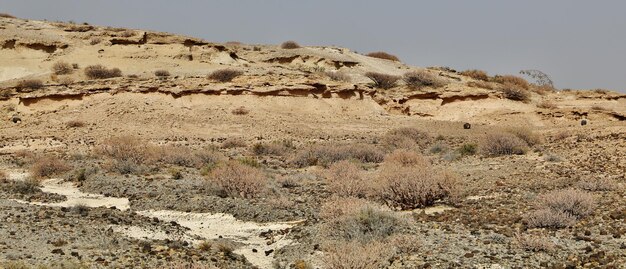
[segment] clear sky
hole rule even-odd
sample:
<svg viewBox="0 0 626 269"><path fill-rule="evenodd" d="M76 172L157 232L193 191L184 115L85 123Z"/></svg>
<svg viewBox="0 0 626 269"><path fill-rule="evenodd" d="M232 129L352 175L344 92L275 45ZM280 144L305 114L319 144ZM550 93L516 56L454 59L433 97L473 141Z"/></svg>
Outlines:
<svg viewBox="0 0 626 269"><path fill-rule="evenodd" d="M296 0L167 0L0 0L0 11L24 18L85 22L100 25L147 29L196 36L215 42L236 41L247 43L277 44L287 40L294 40L304 45L335 45L350 48L359 52L385 51L399 56L403 62L418 66L447 66L460 70L473 68L485 70L490 74L516 74L523 69L539 69L550 75L558 88L604 88L626 92L626 0L527 0L523 1L503 0L451 0L413 1L329 0L304 1Z"/></svg>

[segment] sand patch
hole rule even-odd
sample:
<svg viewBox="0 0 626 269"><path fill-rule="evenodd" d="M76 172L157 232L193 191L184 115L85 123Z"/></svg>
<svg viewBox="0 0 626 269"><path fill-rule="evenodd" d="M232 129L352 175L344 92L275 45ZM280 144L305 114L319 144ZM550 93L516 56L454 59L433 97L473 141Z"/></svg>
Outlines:
<svg viewBox="0 0 626 269"><path fill-rule="evenodd" d="M19 202L42 206L63 207L70 207L78 205L83 205L89 207L100 207L115 208L124 211L130 208L128 198L105 197L104 195L83 193L71 182L66 182L62 179L49 179L42 182L41 189L44 192L61 195L67 197L66 201L55 203L27 202L28 201L15 200Z"/></svg>

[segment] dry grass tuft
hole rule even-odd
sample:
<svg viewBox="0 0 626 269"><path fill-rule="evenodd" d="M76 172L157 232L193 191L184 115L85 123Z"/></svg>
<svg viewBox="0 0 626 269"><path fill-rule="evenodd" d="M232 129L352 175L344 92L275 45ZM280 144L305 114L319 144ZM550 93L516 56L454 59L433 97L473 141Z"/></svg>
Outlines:
<svg viewBox="0 0 626 269"><path fill-rule="evenodd" d="M559 107L556 104L550 101L545 100L536 105L538 108L547 109L556 109Z"/></svg>
<svg viewBox="0 0 626 269"><path fill-rule="evenodd" d="M522 127L517 127L515 128L508 128L507 132L512 134L519 138L527 143L528 146L532 146L540 144L543 142L543 138L539 135L535 133L528 128Z"/></svg>
<svg viewBox="0 0 626 269"><path fill-rule="evenodd" d="M372 80L375 87L383 89L390 89L396 86L398 81L402 78L401 77L393 75L386 74L373 72L368 72L364 74L368 78Z"/></svg>
<svg viewBox="0 0 626 269"><path fill-rule="evenodd" d="M467 76L473 79L481 81L489 81L489 77L487 73L487 72L481 70L473 69L471 70L466 70L459 73L462 75Z"/></svg>
<svg viewBox="0 0 626 269"><path fill-rule="evenodd" d="M237 108L236 108L231 111L232 114L235 115L246 115L250 113L250 112L246 107L242 106Z"/></svg>
<svg viewBox="0 0 626 269"><path fill-rule="evenodd" d="M364 172L358 164L345 160L344 161L340 161L331 165L326 173L326 182L330 190L335 194L344 197L352 197L365 198L369 191L371 184L367 180Z"/></svg>
<svg viewBox="0 0 626 269"><path fill-rule="evenodd" d="M65 75L73 73L74 69L72 65L68 63L60 61L53 64L52 69L53 73L57 75Z"/></svg>
<svg viewBox="0 0 626 269"><path fill-rule="evenodd" d="M382 144L387 148L391 150L398 149L422 149L427 147L430 143L432 139L428 133L417 128L411 127L403 127L401 128L393 129L386 133L382 138Z"/></svg>
<svg viewBox="0 0 626 269"><path fill-rule="evenodd" d="M423 87L429 87L438 88L446 85L447 83L445 80L440 78L436 75L432 74L424 70L419 71L414 71L407 73L403 74L403 80L408 87L414 89L419 89Z"/></svg>
<svg viewBox="0 0 626 269"><path fill-rule="evenodd" d="M45 156L39 158L35 160L30 169L30 173L32 177L39 178L46 178L60 174L68 171L72 168L65 162L57 157L51 156Z"/></svg>
<svg viewBox="0 0 626 269"><path fill-rule="evenodd" d="M117 77L121 77L122 73L120 69L118 68L113 68L109 69L101 65L90 65L92 66L87 66L84 70L84 74L90 79L105 79Z"/></svg>
<svg viewBox="0 0 626 269"><path fill-rule="evenodd" d="M221 69L215 71L208 75L208 79L215 81L221 82L223 83L232 81L235 78L244 74L244 72L239 70L229 69Z"/></svg>
<svg viewBox="0 0 626 269"><path fill-rule="evenodd" d="M493 78L493 81L499 83L507 85L507 84L511 85L515 85L522 88L524 90L528 90L530 85L525 79L517 76L509 75L498 75Z"/></svg>
<svg viewBox="0 0 626 269"><path fill-rule="evenodd" d="M282 43L280 47L283 49L294 49L301 48L301 47L297 42L293 41L286 41Z"/></svg>
<svg viewBox="0 0 626 269"><path fill-rule="evenodd" d="M292 142L288 140L284 140L282 141L274 141L270 143L258 143L254 144L252 148L252 152L256 155L267 156L280 156L284 155L289 151L295 147Z"/></svg>
<svg viewBox="0 0 626 269"><path fill-rule="evenodd" d="M384 52L380 51L378 52L372 52L365 55L367 56L382 59L394 61L399 62L400 60L397 56Z"/></svg>
<svg viewBox="0 0 626 269"><path fill-rule="evenodd" d="M365 244L357 242L334 242L324 246L324 261L328 268L339 269L379 269L389 264L389 261L395 253L393 246L389 243L377 242L370 242Z"/></svg>
<svg viewBox="0 0 626 269"><path fill-rule="evenodd" d="M352 159L367 163L377 163L382 161L385 155L376 147L369 145L343 145L339 146L327 145L313 145L299 151L291 158L291 162L298 167L312 166L317 165L327 166L335 162Z"/></svg>
<svg viewBox="0 0 626 269"><path fill-rule="evenodd" d="M18 83L17 88L21 90L21 91L28 90L34 90L42 88L44 85L42 81L38 79L25 79L27 80L23 80Z"/></svg>
<svg viewBox="0 0 626 269"><path fill-rule="evenodd" d="M525 89L517 85L508 83L502 86L500 90L505 98L508 99L516 101L526 102L530 101L530 93Z"/></svg>
<svg viewBox="0 0 626 269"><path fill-rule="evenodd" d="M237 137L230 137L232 138L228 138L222 142L221 148L229 149L232 148L240 148L248 146L244 139Z"/></svg>
<svg viewBox="0 0 626 269"><path fill-rule="evenodd" d="M71 120L66 123L66 126L69 128L75 128L84 127L85 125L86 124L82 121L78 120Z"/></svg>
<svg viewBox="0 0 626 269"><path fill-rule="evenodd" d="M555 243L547 237L543 236L530 235L526 235L517 234L515 237L517 243L521 248L529 251L538 252L542 251L547 252L553 252L557 247Z"/></svg>
<svg viewBox="0 0 626 269"><path fill-rule="evenodd" d="M171 76L170 72L166 70L156 70L154 73L155 76L159 78L165 78Z"/></svg>
<svg viewBox="0 0 626 269"><path fill-rule="evenodd" d="M612 191L618 189L619 187L618 183L614 180L610 178L604 177L593 177L588 179L584 179L577 182L576 186L581 189L589 191Z"/></svg>
<svg viewBox="0 0 626 269"><path fill-rule="evenodd" d="M404 210L419 208L432 205L439 200L456 201L461 195L461 183L456 176L444 171L439 171L435 169L426 161L417 159L411 162L396 162L394 158L384 162L379 171L375 186L375 192L377 196L392 208L398 208Z"/></svg>
<svg viewBox="0 0 626 269"><path fill-rule="evenodd" d="M350 82L351 81L351 77L347 74L342 72L334 71L328 71L324 73L327 77L334 81Z"/></svg>
<svg viewBox="0 0 626 269"><path fill-rule="evenodd" d="M0 18L18 18L10 14L6 13L0 13Z"/></svg>
<svg viewBox="0 0 626 269"><path fill-rule="evenodd" d="M595 206L595 202L592 195L584 191L572 189L558 190L549 192L538 197L536 201L539 209L532 212L526 216L526 221L529 227L560 228L571 227L579 220L593 213Z"/></svg>
<svg viewBox="0 0 626 269"><path fill-rule="evenodd" d="M209 181L217 186L229 196L233 197L252 198L256 197L264 191L267 185L267 178L262 170L243 164L237 161L232 160L217 166L210 174Z"/></svg>
<svg viewBox="0 0 626 269"><path fill-rule="evenodd" d="M398 149L385 156L384 162L387 164L392 164L401 166L405 167L418 166L424 166L428 165L428 161L424 157L413 151L402 149Z"/></svg>
<svg viewBox="0 0 626 269"><path fill-rule="evenodd" d="M514 155L518 155L525 154L528 149L528 145L525 141L510 133L491 133L493 134L488 134L481 144L481 151L486 155L491 156Z"/></svg>

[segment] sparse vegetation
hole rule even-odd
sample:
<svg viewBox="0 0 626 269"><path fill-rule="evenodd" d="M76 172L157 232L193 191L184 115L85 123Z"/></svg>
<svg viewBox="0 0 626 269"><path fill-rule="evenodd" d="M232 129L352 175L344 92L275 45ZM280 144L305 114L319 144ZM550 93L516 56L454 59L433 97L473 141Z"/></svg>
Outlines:
<svg viewBox="0 0 626 269"><path fill-rule="evenodd" d="M365 198L369 191L369 187L372 184L366 180L364 172L359 165L351 161L343 160L331 165L326 174L326 181L330 189L334 194L345 197L352 197Z"/></svg>
<svg viewBox="0 0 626 269"><path fill-rule="evenodd" d="M478 146L476 144L472 143L465 143L460 146L457 151L461 156L465 156L474 155L476 154L478 150Z"/></svg>
<svg viewBox="0 0 626 269"><path fill-rule="evenodd" d="M547 252L553 252L556 248L556 244L551 240L547 237L543 236L529 235L523 235L517 234L515 237L517 243L521 248L529 251L538 252L542 251Z"/></svg>
<svg viewBox="0 0 626 269"><path fill-rule="evenodd" d="M496 133L488 134L481 144L481 151L486 155L492 156L513 155L518 155L525 154L528 148L527 143L523 140L514 135L510 133Z"/></svg>
<svg viewBox="0 0 626 269"><path fill-rule="evenodd" d="M25 79L27 80L23 80L18 83L17 88L21 91L25 91L29 90L30 91L38 89L41 89L44 85L42 81L38 79Z"/></svg>
<svg viewBox="0 0 626 269"><path fill-rule="evenodd" d="M426 161L417 161L410 165L407 165L402 163L385 161L381 167L378 173L376 188L376 195L390 207L404 210L408 210L432 205L438 200L443 200L454 201L461 195L460 190L460 181L453 175L447 172L437 170Z"/></svg>
<svg viewBox="0 0 626 269"><path fill-rule="evenodd" d="M88 66L84 69L84 73L87 78L92 79L106 79L110 78L121 77L122 73L120 69L118 68L113 68L109 69L101 65L90 65L92 66Z"/></svg>
<svg viewBox="0 0 626 269"><path fill-rule="evenodd" d="M74 70L71 64L64 62L60 61L53 64L52 69L53 73L57 75L65 75L73 73Z"/></svg>
<svg viewBox="0 0 626 269"><path fill-rule="evenodd" d="M223 148L229 149L230 148L242 148L247 146L247 144L244 140L244 139L236 137L225 139L221 146Z"/></svg>
<svg viewBox="0 0 626 269"><path fill-rule="evenodd" d="M49 178L47 177L58 175L67 171L71 170L70 166L63 160L53 156L46 156L36 159L32 165L30 171L31 176L38 178Z"/></svg>
<svg viewBox="0 0 626 269"><path fill-rule="evenodd" d="M569 227L573 225L579 220L591 214L595 207L595 202L592 195L580 190L572 189L567 189L563 190L557 190L549 192L538 197L536 201L539 209L527 215L526 220L530 227L536 227L559 228Z"/></svg>
<svg viewBox="0 0 626 269"><path fill-rule="evenodd" d="M541 102L537 105L538 108L547 109L556 109L558 108L556 104L550 101L545 100Z"/></svg>
<svg viewBox="0 0 626 269"><path fill-rule="evenodd" d="M400 79L400 78L401 77L392 75L380 73L372 72L368 72L364 75L373 81L375 87L383 89L389 89L395 87Z"/></svg>
<svg viewBox="0 0 626 269"><path fill-rule="evenodd" d="M351 80L350 76L347 74L342 72L336 71L328 71L323 73L332 80L335 81L350 82Z"/></svg>
<svg viewBox="0 0 626 269"><path fill-rule="evenodd" d="M252 198L257 196L264 191L267 184L267 178L263 171L257 168L247 165L245 165L240 162L231 160L219 165L213 170L209 176L209 180L227 194L228 196L233 197Z"/></svg>
<svg viewBox="0 0 626 269"><path fill-rule="evenodd" d="M404 127L400 128L394 129L386 133L382 138L382 144L386 147L391 150L398 149L422 149L431 143L432 139L428 133L417 128L411 127Z"/></svg>
<svg viewBox="0 0 626 269"><path fill-rule="evenodd" d="M82 121L78 120L71 120L67 122L66 125L69 128L78 128L86 126L84 125L86 124Z"/></svg>
<svg viewBox="0 0 626 269"><path fill-rule="evenodd" d="M481 81L489 81L490 77L488 76L487 72L481 70L473 69L471 70L466 70L459 73L462 75L467 76L473 79Z"/></svg>
<svg viewBox="0 0 626 269"><path fill-rule="evenodd" d="M270 155L277 156L281 156L285 154L289 151L295 148L290 140L283 140L281 141L276 141L269 143L258 143L254 144L252 148L252 152L256 155L262 155L266 156Z"/></svg>
<svg viewBox="0 0 626 269"><path fill-rule="evenodd" d="M503 95L506 99L508 99L516 101L526 102L530 101L530 95L528 91L518 85L507 83L502 86L501 91Z"/></svg>
<svg viewBox="0 0 626 269"><path fill-rule="evenodd" d="M226 82L230 82L237 77L243 75L243 71L231 69L222 69L214 71L212 73L208 75L208 79L224 83Z"/></svg>
<svg viewBox="0 0 626 269"><path fill-rule="evenodd" d="M296 49L301 47L297 42L293 41L286 41L282 43L280 47L283 49Z"/></svg>
<svg viewBox="0 0 626 269"><path fill-rule="evenodd" d="M534 146L542 143L543 141L542 137L534 132L528 128L524 127L517 127L515 128L508 128L507 132L512 134L524 141L529 146Z"/></svg>
<svg viewBox="0 0 626 269"><path fill-rule="evenodd" d="M232 114L235 115L245 115L249 114L250 111L245 107L243 106L236 108L231 111Z"/></svg>
<svg viewBox="0 0 626 269"><path fill-rule="evenodd" d="M403 80L406 85L410 88L419 89L423 87L427 87L438 88L446 85L446 81L440 78L436 75L430 73L427 71L423 70L421 71L414 71L407 73L403 74Z"/></svg>
<svg viewBox="0 0 626 269"><path fill-rule="evenodd" d="M160 69L162 70L156 70L154 73L155 76L159 78L166 78L170 76L171 76L170 72L166 70Z"/></svg>
<svg viewBox="0 0 626 269"><path fill-rule="evenodd" d="M523 78L511 75L497 75L491 79L495 82L500 83L506 85L514 85L519 87L524 90L528 90L529 88L529 83L524 79Z"/></svg>
<svg viewBox="0 0 626 269"><path fill-rule="evenodd" d="M382 59L394 61L399 62L400 60L397 56L384 52L380 51L378 52L373 52L366 54L366 56Z"/></svg>
<svg viewBox="0 0 626 269"><path fill-rule="evenodd" d="M328 145L314 145L305 148L296 153L292 158L291 162L296 166L301 167L317 165L327 166L335 162L352 159L368 163L377 163L383 161L384 155L380 150L373 146L365 145L342 145L338 146Z"/></svg>

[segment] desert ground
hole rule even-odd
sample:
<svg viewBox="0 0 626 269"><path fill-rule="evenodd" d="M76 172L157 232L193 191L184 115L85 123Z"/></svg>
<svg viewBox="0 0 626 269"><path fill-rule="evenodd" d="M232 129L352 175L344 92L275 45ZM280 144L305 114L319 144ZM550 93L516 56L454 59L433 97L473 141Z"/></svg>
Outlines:
<svg viewBox="0 0 626 269"><path fill-rule="evenodd" d="M444 67L413 67L385 53L361 54L345 48L298 45L295 41L276 45L220 43L166 33L59 22L26 20L3 15L0 23L0 268L459 268L626 268L626 94L600 89L583 90L555 89L548 84L508 75L493 76L477 70L459 71Z"/></svg>

